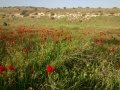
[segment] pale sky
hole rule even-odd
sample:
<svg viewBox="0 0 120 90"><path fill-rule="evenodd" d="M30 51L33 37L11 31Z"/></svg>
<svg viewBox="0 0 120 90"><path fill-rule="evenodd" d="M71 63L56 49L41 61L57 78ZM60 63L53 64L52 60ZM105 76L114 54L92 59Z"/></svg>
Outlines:
<svg viewBox="0 0 120 90"><path fill-rule="evenodd" d="M0 7L15 6L32 6L41 7L54 8L61 7L61 8L65 7L69 7L67 8L72 7L70 8L75 7L79 7L77 6L82 7L98 7L109 8L116 7L120 8L120 0L0 0Z"/></svg>

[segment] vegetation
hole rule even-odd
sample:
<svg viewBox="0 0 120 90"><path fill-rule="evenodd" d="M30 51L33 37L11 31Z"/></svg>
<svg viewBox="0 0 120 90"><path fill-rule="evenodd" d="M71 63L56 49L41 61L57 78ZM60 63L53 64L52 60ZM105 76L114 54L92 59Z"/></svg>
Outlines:
<svg viewBox="0 0 120 90"><path fill-rule="evenodd" d="M107 17L103 16L98 17L94 17L88 20L84 20L80 22L76 20L69 21L65 18L61 19L56 19L50 20L52 19L45 16L41 18L29 18L27 17L10 19L6 18L0 20L0 61L0 90L40 90L119 90L120 88L120 30L120 16L111 16ZM3 22L7 22L8 26L3 26ZM64 10L69 10L68 8ZM22 9L19 10L22 11Z"/></svg>

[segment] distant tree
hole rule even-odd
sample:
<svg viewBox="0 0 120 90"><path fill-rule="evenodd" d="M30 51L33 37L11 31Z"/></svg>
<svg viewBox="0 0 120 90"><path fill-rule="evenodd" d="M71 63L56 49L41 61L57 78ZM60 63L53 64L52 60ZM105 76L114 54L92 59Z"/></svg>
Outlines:
<svg viewBox="0 0 120 90"><path fill-rule="evenodd" d="M101 7L98 7L98 9L101 9Z"/></svg>
<svg viewBox="0 0 120 90"><path fill-rule="evenodd" d="M74 6L73 9L76 9Z"/></svg>
<svg viewBox="0 0 120 90"><path fill-rule="evenodd" d="M19 14L21 15L25 16L23 17L29 16L30 12L26 11L28 10L24 10Z"/></svg>
<svg viewBox="0 0 120 90"><path fill-rule="evenodd" d="M8 6L8 8L11 8L11 6Z"/></svg>
<svg viewBox="0 0 120 90"><path fill-rule="evenodd" d="M113 7L113 9L119 9L117 7Z"/></svg>
<svg viewBox="0 0 120 90"><path fill-rule="evenodd" d="M85 7L88 8L90 7Z"/></svg>
<svg viewBox="0 0 120 90"><path fill-rule="evenodd" d="M66 7L62 7L65 9L66 9Z"/></svg>
<svg viewBox="0 0 120 90"><path fill-rule="evenodd" d="M57 9L60 9L60 7L57 7Z"/></svg>
<svg viewBox="0 0 120 90"><path fill-rule="evenodd" d="M83 8L81 7L77 6L79 7L77 8Z"/></svg>
<svg viewBox="0 0 120 90"><path fill-rule="evenodd" d="M45 9L45 7L40 7L43 9Z"/></svg>

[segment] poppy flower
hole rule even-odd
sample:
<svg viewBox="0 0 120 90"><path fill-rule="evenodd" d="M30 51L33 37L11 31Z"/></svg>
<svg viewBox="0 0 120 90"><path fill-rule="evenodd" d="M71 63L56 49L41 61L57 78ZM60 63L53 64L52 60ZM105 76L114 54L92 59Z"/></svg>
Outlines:
<svg viewBox="0 0 120 90"><path fill-rule="evenodd" d="M96 38L96 36L93 37Z"/></svg>
<svg viewBox="0 0 120 90"><path fill-rule="evenodd" d="M120 64L118 64L118 68L120 68Z"/></svg>
<svg viewBox="0 0 120 90"><path fill-rule="evenodd" d="M49 65L46 69L48 73L52 73L54 70L54 68L53 67Z"/></svg>
<svg viewBox="0 0 120 90"><path fill-rule="evenodd" d="M55 43L58 44L59 42L57 39Z"/></svg>
<svg viewBox="0 0 120 90"><path fill-rule="evenodd" d="M31 33L29 37L32 38L33 35Z"/></svg>
<svg viewBox="0 0 120 90"><path fill-rule="evenodd" d="M68 39L66 38L65 36L64 41Z"/></svg>
<svg viewBox="0 0 120 90"><path fill-rule="evenodd" d="M116 51L113 49L110 50L111 54L112 53Z"/></svg>
<svg viewBox="0 0 120 90"><path fill-rule="evenodd" d="M14 42L16 42L16 38L14 38Z"/></svg>
<svg viewBox="0 0 120 90"><path fill-rule="evenodd" d="M14 66L8 66L8 69L12 71L14 68Z"/></svg>
<svg viewBox="0 0 120 90"><path fill-rule="evenodd" d="M13 41L13 39L11 38L9 38L9 42L12 43Z"/></svg>
<svg viewBox="0 0 120 90"><path fill-rule="evenodd" d="M6 69L2 66L0 66L0 72L6 71L4 70Z"/></svg>
<svg viewBox="0 0 120 90"><path fill-rule="evenodd" d="M15 33L12 31L10 31L11 36L13 34Z"/></svg>
<svg viewBox="0 0 120 90"><path fill-rule="evenodd" d="M103 43L103 41L101 37L99 41L101 43Z"/></svg>
<svg viewBox="0 0 120 90"><path fill-rule="evenodd" d="M21 38L21 35L18 35L19 38Z"/></svg>
<svg viewBox="0 0 120 90"><path fill-rule="evenodd" d="M31 71L35 71L34 70L33 66L32 68L30 68Z"/></svg>
<svg viewBox="0 0 120 90"><path fill-rule="evenodd" d="M6 39L7 37L3 35L2 38L2 39Z"/></svg>
<svg viewBox="0 0 120 90"><path fill-rule="evenodd" d="M26 49L24 49L23 52L26 53L29 51Z"/></svg>

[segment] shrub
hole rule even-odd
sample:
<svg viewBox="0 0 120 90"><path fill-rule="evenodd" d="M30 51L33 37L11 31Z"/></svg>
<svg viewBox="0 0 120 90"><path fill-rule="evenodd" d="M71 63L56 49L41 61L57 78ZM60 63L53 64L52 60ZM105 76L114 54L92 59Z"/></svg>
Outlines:
<svg viewBox="0 0 120 90"><path fill-rule="evenodd" d="M29 16L30 12L26 11L28 10L24 10L19 14L22 15L25 17Z"/></svg>

